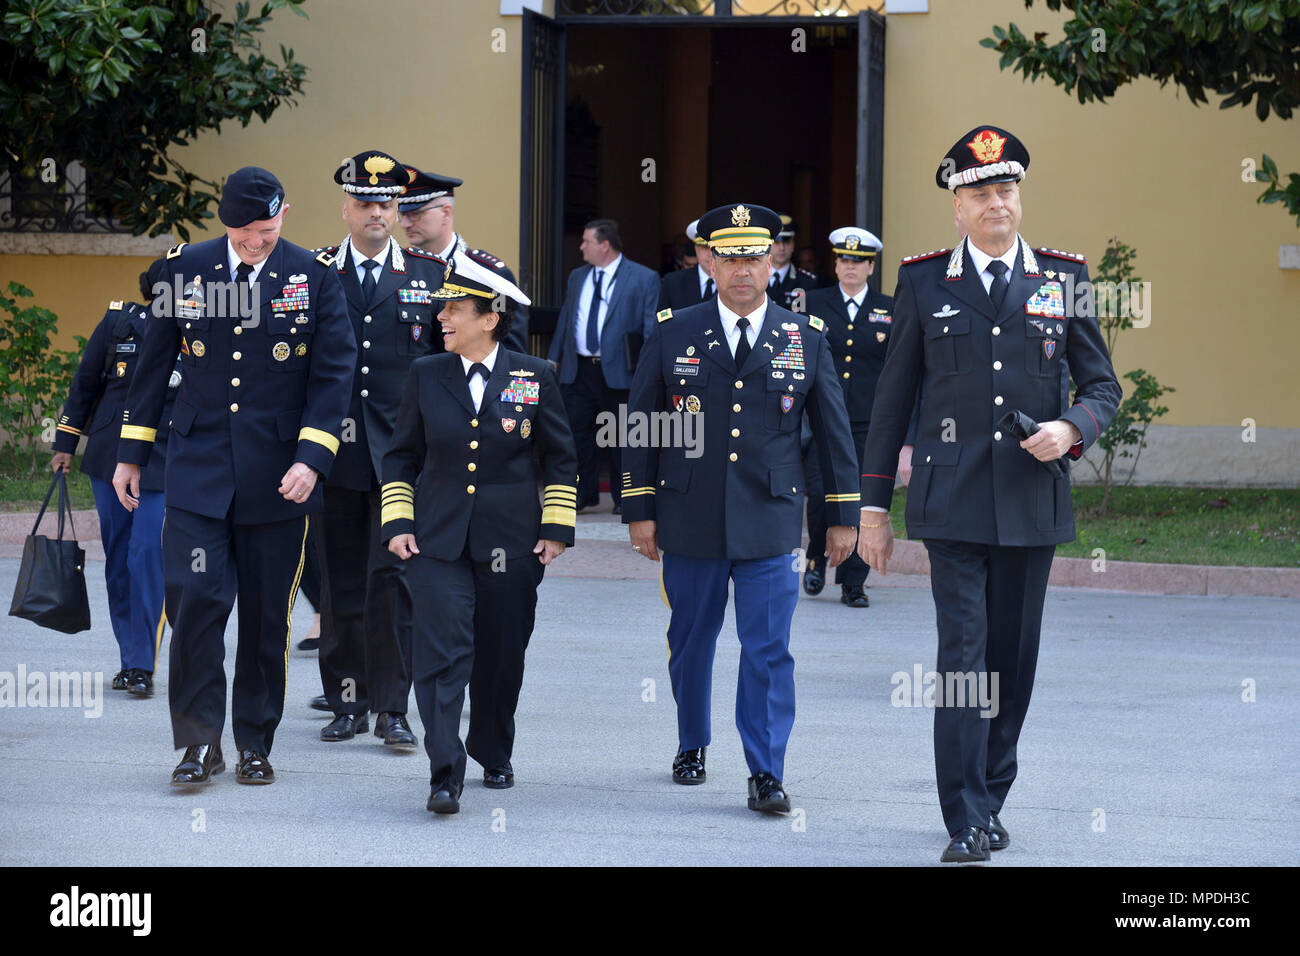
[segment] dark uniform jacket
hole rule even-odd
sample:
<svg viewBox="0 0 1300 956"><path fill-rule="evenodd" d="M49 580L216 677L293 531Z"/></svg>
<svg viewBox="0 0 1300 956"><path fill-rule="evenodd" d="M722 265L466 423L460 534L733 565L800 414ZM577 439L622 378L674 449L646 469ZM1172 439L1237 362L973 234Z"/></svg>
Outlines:
<svg viewBox="0 0 1300 956"><path fill-rule="evenodd" d="M53 451L74 454L82 434L88 438L81 461L81 472L111 483L118 459L119 430L124 404L143 347L150 306L131 302L114 301L92 333L73 381L56 430ZM151 455L141 473L140 488L149 491L163 491L166 455L167 422L183 373L179 363L173 356L173 370L170 376L160 425Z"/></svg>
<svg viewBox="0 0 1300 956"><path fill-rule="evenodd" d="M716 300L680 311L661 311L657 327L646 346L629 394L628 432L631 437L636 415L673 414L683 422L669 448L629 440L623 451L622 521L656 520L659 545L665 552L698 558L752 559L794 552L802 543L804 471L801 461L800 424L806 410L823 468L829 525L858 526L857 456L821 320L788 311L768 300L763 326L742 369L736 369ZM696 427L694 453L681 438L686 418Z"/></svg>
<svg viewBox="0 0 1300 956"><path fill-rule="evenodd" d="M218 519L232 511L235 523L256 524L292 519L317 511L322 505L321 483L304 502L288 501L277 491L284 474L297 461L328 477L337 448L356 358L356 345L349 326L343 292L327 255L316 255L281 238L258 273L255 320L233 317L227 294L230 281L226 236L189 246L182 244L167 253L168 281L183 276L182 298L174 301L175 289L154 302L156 317L147 327L143 352L124 407L118 461L143 465L151 454L162 413L174 358L179 350L183 376L172 411L166 471L167 505ZM203 299L192 294L196 277L202 285Z"/></svg>
<svg viewBox="0 0 1300 956"><path fill-rule="evenodd" d="M468 545L472 561L492 561L502 548L507 559L530 555L540 538L573 545L576 519L577 458L560 388L549 362L499 346L492 373L485 386L481 410L475 412L461 357L451 352L419 359L411 365L391 445L383 461L382 539L386 542L397 534L413 533L422 555L446 561L458 560ZM542 504L538 504L538 484L544 485Z"/></svg>
<svg viewBox="0 0 1300 956"><path fill-rule="evenodd" d="M661 282L658 310L668 309L679 310L703 302L699 267L693 266L688 269L677 270L664 276Z"/></svg>
<svg viewBox="0 0 1300 956"><path fill-rule="evenodd" d="M1068 275L1075 284L1089 281L1083 257L1027 246L1021 241L1003 306L997 315L965 246L904 260L896 289L892 342L877 388L863 463L862 504L889 507L897 458L917 390L921 386L918 426L906 512L908 536L1016 546L1041 546L1075 538L1068 469L1063 462L1040 463L997 424L1008 411L1020 410L1038 422L1061 419L1074 423L1083 438L1066 456L1074 459L1093 444L1112 418L1122 395L1096 317L1079 315L1064 297ZM1061 376L1064 363L1077 387L1073 406L1063 410Z"/></svg>
<svg viewBox="0 0 1300 956"><path fill-rule="evenodd" d="M792 263L787 268L785 278L774 287L770 286L768 292L770 298L786 309L807 312L807 309L797 308L795 303L802 295L810 292L819 287L817 275L799 268Z"/></svg>
<svg viewBox="0 0 1300 956"><path fill-rule="evenodd" d="M816 315L823 320L850 421L857 423L869 422L878 377L883 366L892 327L893 298L866 287L864 300L851 321L841 287L837 284L827 288L808 290L806 298L806 310L809 315Z"/></svg>
<svg viewBox="0 0 1300 956"><path fill-rule="evenodd" d="M349 407L341 427L344 435L328 480L331 485L359 491L378 490L383 456L389 446L408 368L416 358L443 351L442 329L437 319L442 303L430 295L442 285L448 265L443 259L416 248L401 249L391 238L373 295L366 303L348 242L322 250L335 259L335 268L345 293L352 330L358 351Z"/></svg>

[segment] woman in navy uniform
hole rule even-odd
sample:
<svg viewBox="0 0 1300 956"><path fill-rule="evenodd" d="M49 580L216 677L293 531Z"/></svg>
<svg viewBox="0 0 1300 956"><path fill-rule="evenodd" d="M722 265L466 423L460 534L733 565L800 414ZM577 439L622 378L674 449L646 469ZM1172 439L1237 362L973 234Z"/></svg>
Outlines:
<svg viewBox="0 0 1300 956"><path fill-rule="evenodd" d="M434 296L446 303L439 314L446 353L417 359L410 367L391 445L383 461L381 536L391 551L405 562L414 604L412 659L415 694L431 767L430 812L456 813L469 754L485 768L484 785L501 790L513 785L514 714L523 677L524 655L534 624L537 590L546 566L575 541L577 457L558 383L548 362L503 347L511 322L510 301L529 304L523 293L497 271L485 269L463 252L456 252L452 273ZM467 683L472 701L469 735L463 745L458 727ZM543 501L538 505L537 484L544 484Z"/></svg>
<svg viewBox="0 0 1300 956"><path fill-rule="evenodd" d="M970 700L944 701L935 709L934 740L938 795L949 838L942 862L982 861L1011 841L998 816L1017 773L1017 743L1032 692L1046 588L1055 546L1075 538L1068 468L1100 435L1114 415L1122 393L1094 313L1065 300L1065 289L1090 287L1084 257L1030 246L1020 237L1020 186L1030 159L1024 145L1007 130L983 125L956 141L938 168L936 183L949 192L966 238L954 249L903 259L897 285L892 340L876 391L862 467L860 557L883 574L894 542L887 512L894 483L894 469L918 400L912 478L907 501L907 536L926 542L938 631L937 671L949 687L953 676L983 680L991 707ZM1034 435L1020 441L1004 421L1008 412L1019 412L1042 424ZM1061 378L1066 370L1077 386L1073 404L1065 408Z"/></svg>
<svg viewBox="0 0 1300 956"><path fill-rule="evenodd" d="M149 305L115 300L90 336L58 423L53 446L52 469L67 471L83 433L87 439L80 470L90 478L100 525L100 532L106 559L105 575L112 628L120 650L121 671L113 677L112 686L142 697L153 695L153 676L164 627L161 531L164 511L163 481L166 456L166 425L160 425L156 442L141 475L139 507L132 513L121 506L112 485L123 406L144 341L146 325L151 320ZM154 281L163 278L163 259L159 259L139 278L142 300L152 302ZM179 362L175 362L168 384L162 419L168 420L182 375Z"/></svg>

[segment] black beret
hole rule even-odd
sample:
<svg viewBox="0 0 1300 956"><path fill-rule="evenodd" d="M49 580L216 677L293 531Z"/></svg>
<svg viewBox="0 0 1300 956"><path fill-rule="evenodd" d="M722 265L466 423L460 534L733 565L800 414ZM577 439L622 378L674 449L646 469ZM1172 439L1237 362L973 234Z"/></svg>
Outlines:
<svg viewBox="0 0 1300 956"><path fill-rule="evenodd" d="M279 213L283 205L284 191L278 179L266 169L253 166L246 166L231 174L226 181L219 204L218 215L221 222L229 228L241 228L255 221L272 219Z"/></svg>

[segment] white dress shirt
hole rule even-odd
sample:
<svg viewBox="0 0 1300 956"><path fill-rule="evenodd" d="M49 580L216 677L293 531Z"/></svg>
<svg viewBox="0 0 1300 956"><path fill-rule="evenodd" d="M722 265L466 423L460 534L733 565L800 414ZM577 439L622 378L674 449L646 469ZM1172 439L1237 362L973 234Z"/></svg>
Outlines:
<svg viewBox="0 0 1300 956"><path fill-rule="evenodd" d="M1020 246L1021 239L1018 235L1016 240L1008 251L1000 256L994 257L984 252L968 239L966 240L972 264L977 270L986 292L992 287L993 275L988 271L988 266L995 258L1005 263L1008 267L1008 280L1014 274L1015 262Z"/></svg>
<svg viewBox="0 0 1300 956"><path fill-rule="evenodd" d="M575 334L578 354L583 356L598 355L587 350L587 319L594 288L595 277L598 273L601 277L600 297L597 318L597 334L598 342L607 317L608 305L615 281L615 276L622 259L621 253L604 267L593 267L581 288L575 320Z"/></svg>
<svg viewBox="0 0 1300 956"><path fill-rule="evenodd" d="M228 266L230 270L230 277L232 281L238 278L237 268L242 262L229 237L227 240L228 262ZM259 275L269 256L254 266L249 278L250 283L255 283Z"/></svg>
<svg viewBox="0 0 1300 956"><path fill-rule="evenodd" d="M847 293L842 284L839 284L839 290L845 303L847 312L851 323L855 320L861 309L867 292L867 286L865 286L854 296ZM853 302L853 307L849 308L848 303Z"/></svg>
<svg viewBox="0 0 1300 956"><path fill-rule="evenodd" d="M480 375L476 375L467 382L476 413L481 410L486 384L486 380ZM494 369L500 346L494 345L492 350L482 362L487 369L490 376ZM463 355L461 357L464 373L467 377L470 369L474 363Z"/></svg>
<svg viewBox="0 0 1300 956"><path fill-rule="evenodd" d="M788 262L787 265L778 269L774 269L769 281L769 289L784 282L793 267Z"/></svg>
<svg viewBox="0 0 1300 956"><path fill-rule="evenodd" d="M734 358L740 341L740 333L738 321L741 316L727 307L719 296L717 303L728 345ZM746 318L749 324L746 336L752 350L763 324L769 299L764 295L759 305Z"/></svg>

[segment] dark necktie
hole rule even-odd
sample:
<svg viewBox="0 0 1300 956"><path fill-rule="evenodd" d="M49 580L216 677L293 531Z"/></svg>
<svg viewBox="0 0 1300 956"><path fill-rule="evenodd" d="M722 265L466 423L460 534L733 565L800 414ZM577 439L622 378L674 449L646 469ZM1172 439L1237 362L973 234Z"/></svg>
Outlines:
<svg viewBox="0 0 1300 956"><path fill-rule="evenodd" d="M776 289L780 283L780 275L778 272L774 271L770 280L769 285L769 289Z"/></svg>
<svg viewBox="0 0 1300 956"><path fill-rule="evenodd" d="M851 298L845 301L845 303L850 323L854 321L859 307L857 301Z"/></svg>
<svg viewBox="0 0 1300 956"><path fill-rule="evenodd" d="M365 277L362 282L361 287L363 296L368 303L377 285L376 273L380 264L376 261L372 259L366 259L361 265L365 272Z"/></svg>
<svg viewBox="0 0 1300 956"><path fill-rule="evenodd" d="M736 364L738 369L742 368L751 351L751 347L747 335L749 324L746 318L742 317L737 320L737 326L740 336L735 355Z"/></svg>
<svg viewBox="0 0 1300 956"><path fill-rule="evenodd" d="M250 283L250 278L255 266L240 261L239 265L236 268L237 282L246 285Z"/></svg>
<svg viewBox="0 0 1300 956"><path fill-rule="evenodd" d="M996 311L1000 312L1009 286L1009 268L1002 260L992 260L985 270L994 276L989 291L989 295Z"/></svg>
<svg viewBox="0 0 1300 956"><path fill-rule="evenodd" d="M587 316L586 335L586 349L593 357L600 354L600 340L598 324L598 318L601 295L600 289L602 272L598 270L592 269L593 287Z"/></svg>
<svg viewBox="0 0 1300 956"><path fill-rule="evenodd" d="M476 374L481 376L486 384L490 374L486 366L481 363L473 363L467 373L467 382L472 382L473 378Z"/></svg>
<svg viewBox="0 0 1300 956"><path fill-rule="evenodd" d="M706 301L712 298L715 294L715 288L714 281L711 277L707 279L704 287L703 300Z"/></svg>

